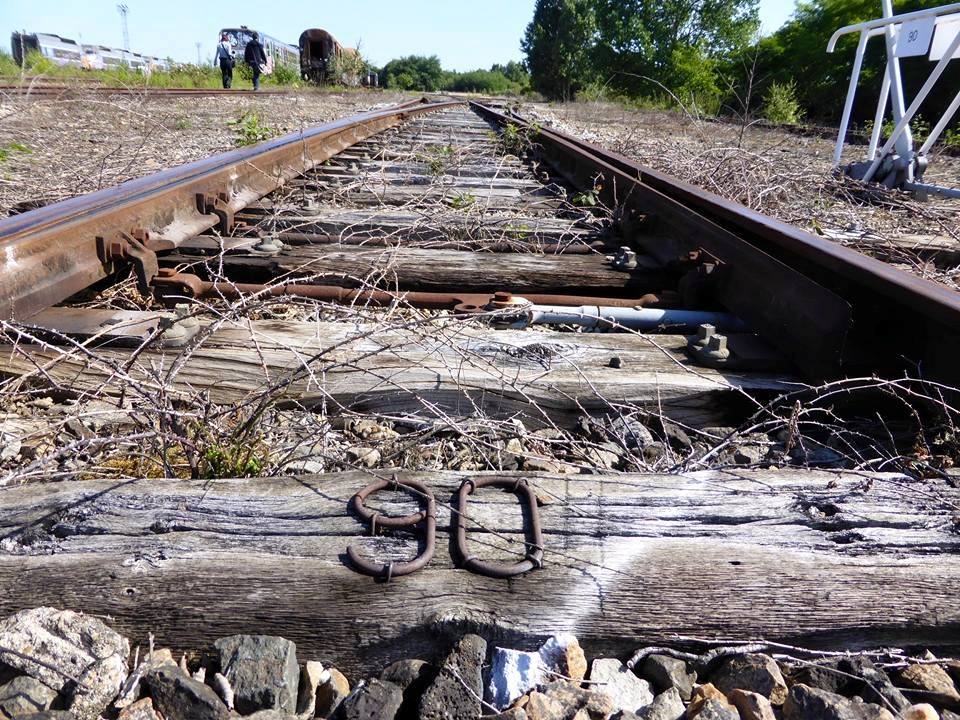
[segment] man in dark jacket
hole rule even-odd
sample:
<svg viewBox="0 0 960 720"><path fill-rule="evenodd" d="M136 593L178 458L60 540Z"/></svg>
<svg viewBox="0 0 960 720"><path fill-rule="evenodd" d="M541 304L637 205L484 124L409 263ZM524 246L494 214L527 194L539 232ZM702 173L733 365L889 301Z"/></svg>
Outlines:
<svg viewBox="0 0 960 720"><path fill-rule="evenodd" d="M244 60L251 68L253 75L253 89L258 91L261 68L267 61L263 46L259 41L259 35L254 31L251 38L246 45L244 56Z"/></svg>

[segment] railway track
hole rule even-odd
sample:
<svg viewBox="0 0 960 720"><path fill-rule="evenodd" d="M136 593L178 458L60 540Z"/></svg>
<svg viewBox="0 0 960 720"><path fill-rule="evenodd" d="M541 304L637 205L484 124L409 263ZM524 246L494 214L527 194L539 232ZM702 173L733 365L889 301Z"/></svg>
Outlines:
<svg viewBox="0 0 960 720"><path fill-rule="evenodd" d="M146 85L133 85L124 87L104 86L89 82L54 83L29 81L25 83L0 83L0 96L30 97L37 99L46 99L68 97L79 95L129 96L141 97L145 96L168 97L201 97L221 95L289 95L294 90L283 88L266 88L256 91L246 88L183 88L157 87ZM303 92L299 87L295 92Z"/></svg>
<svg viewBox="0 0 960 720"><path fill-rule="evenodd" d="M882 431L909 445L917 431L893 418L906 396L918 401L910 416L951 407L960 337L960 299L948 291L499 109L455 101L423 101L376 111L0 220L3 397L25 439L56 435L9 465L1 490L0 613L46 602L110 615L130 634L156 633L163 644L188 649L235 631L274 632L335 656L337 665L360 674L402 652L432 652L448 630L478 629L520 643L567 627L589 647L611 652L680 635L770 638L827 646L896 643L954 646L941 630L959 622L951 589L960 573L952 517L960 497L948 471L911 475L902 463L873 461L863 418L890 411ZM754 431L778 428L787 433L778 449ZM368 499L350 500L372 482Z"/></svg>

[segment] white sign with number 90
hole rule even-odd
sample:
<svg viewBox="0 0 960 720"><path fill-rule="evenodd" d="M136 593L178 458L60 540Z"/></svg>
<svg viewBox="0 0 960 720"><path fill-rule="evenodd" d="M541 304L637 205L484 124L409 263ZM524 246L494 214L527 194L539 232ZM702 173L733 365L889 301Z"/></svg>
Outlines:
<svg viewBox="0 0 960 720"><path fill-rule="evenodd" d="M931 16L904 23L900 26L898 35L895 55L899 57L921 56L927 53L934 32L935 18Z"/></svg>

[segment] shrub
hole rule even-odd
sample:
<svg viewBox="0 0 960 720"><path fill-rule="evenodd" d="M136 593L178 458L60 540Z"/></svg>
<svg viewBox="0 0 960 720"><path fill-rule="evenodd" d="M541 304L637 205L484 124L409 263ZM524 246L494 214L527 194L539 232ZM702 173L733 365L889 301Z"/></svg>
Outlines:
<svg viewBox="0 0 960 720"><path fill-rule="evenodd" d="M436 91L440 89L444 79L444 75L439 58L435 56L428 57L420 56L408 56L398 59L392 60L383 67L381 80L384 86L391 89L408 90Z"/></svg>
<svg viewBox="0 0 960 720"><path fill-rule="evenodd" d="M772 82L764 96L763 115L769 121L782 124L797 124L802 118L803 114L796 96L796 89L794 81L784 83Z"/></svg>
<svg viewBox="0 0 960 720"><path fill-rule="evenodd" d="M0 51L0 76L9 76L20 75L21 69L16 63L11 55L1 50Z"/></svg>
<svg viewBox="0 0 960 720"><path fill-rule="evenodd" d="M510 80L502 72L496 71L476 70L471 72L459 73L453 73L445 80L443 89L454 92L472 92L492 94L502 94L520 92L521 85Z"/></svg>
<svg viewBox="0 0 960 720"><path fill-rule="evenodd" d="M330 66L328 81L350 86L358 86L368 70L368 64L358 49L346 49L340 54L332 59Z"/></svg>
<svg viewBox="0 0 960 720"><path fill-rule="evenodd" d="M960 150L960 128L948 129L944 133L942 141L945 147L955 150Z"/></svg>
<svg viewBox="0 0 960 720"><path fill-rule="evenodd" d="M298 68L280 64L274 66L272 74L266 77L271 84L282 85L296 85L299 81L299 70Z"/></svg>

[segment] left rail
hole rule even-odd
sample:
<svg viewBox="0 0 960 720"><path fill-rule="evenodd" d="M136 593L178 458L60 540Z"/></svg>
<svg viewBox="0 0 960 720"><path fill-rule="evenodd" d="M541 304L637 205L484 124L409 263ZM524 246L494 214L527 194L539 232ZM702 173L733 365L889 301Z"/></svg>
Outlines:
<svg viewBox="0 0 960 720"><path fill-rule="evenodd" d="M186 239L215 227L224 235L238 231L233 214L352 145L415 116L460 103L416 100L342 119L249 148L232 151L164 171L91 194L69 199L0 221L0 319L24 319L110 276L126 263L133 263L143 287L157 273L156 252L175 248Z"/></svg>

